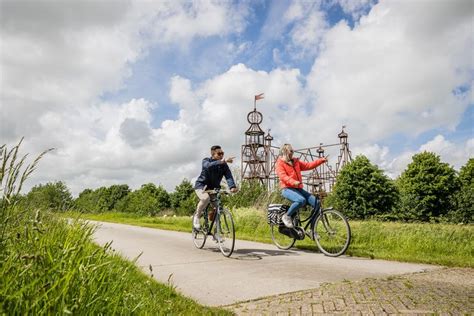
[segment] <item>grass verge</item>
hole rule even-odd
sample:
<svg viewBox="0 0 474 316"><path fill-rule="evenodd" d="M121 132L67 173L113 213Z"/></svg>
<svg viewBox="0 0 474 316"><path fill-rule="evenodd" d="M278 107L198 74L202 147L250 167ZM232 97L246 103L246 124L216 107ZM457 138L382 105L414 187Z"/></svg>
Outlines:
<svg viewBox="0 0 474 316"><path fill-rule="evenodd" d="M425 223L407 223L368 221L350 221L353 238L347 254L353 256L421 263L436 264L453 267L474 267L474 225L439 224ZM94 220L105 221L186 232L190 232L191 226L191 217L140 217L132 214L118 213L104 213L102 214L82 214L81 217ZM252 208L240 208L233 212L236 223L236 237L240 239L271 243L270 229L263 212ZM317 251L316 245L308 238L297 242L295 247ZM68 216L79 216L74 213L69 213Z"/></svg>
<svg viewBox="0 0 474 316"><path fill-rule="evenodd" d="M0 253L0 314L18 315L23 314L75 314L102 315L106 314L187 315L231 315L231 313L222 309L205 307L177 293L172 284L162 284L145 274L132 262L126 260L112 251L109 246L99 247L91 241L93 229L82 221L73 221L69 223L54 214L45 213L43 217L39 211L35 214L18 210L9 213L8 227L3 227L3 241Z"/></svg>

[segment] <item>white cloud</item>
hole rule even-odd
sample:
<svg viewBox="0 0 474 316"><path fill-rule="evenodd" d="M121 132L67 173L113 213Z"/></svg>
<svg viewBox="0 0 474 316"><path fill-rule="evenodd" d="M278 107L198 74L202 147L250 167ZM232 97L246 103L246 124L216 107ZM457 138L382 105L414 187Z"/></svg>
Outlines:
<svg viewBox="0 0 474 316"><path fill-rule="evenodd" d="M363 149L360 151L385 171L390 177L395 178L401 174L412 161L413 155L426 151L428 152L432 152L440 156L441 161L447 163L458 170L467 163L468 159L474 157L474 138L471 138L463 142L455 142L447 140L443 135L437 135L431 140L422 145L416 150L408 150L401 153L390 153L385 146L382 150L382 155L380 156L380 148L377 144L371 148ZM396 158L392 158L395 154Z"/></svg>
<svg viewBox="0 0 474 316"><path fill-rule="evenodd" d="M412 137L433 128L454 129L468 105L468 98L456 96L451 91L462 85L467 85L472 79L471 49L473 40L472 31L472 6L469 1L457 1L457 5L442 1L430 3L427 7L424 2L381 1L352 29L342 21L325 34L321 52L315 62L308 78L308 89L313 93L315 109L320 115L313 120L321 125L338 125L342 122L350 126L352 136L361 143L373 142L396 133L402 133Z"/></svg>
<svg viewBox="0 0 474 316"><path fill-rule="evenodd" d="M438 135L430 141L424 144L419 148L419 152L427 151L432 152L439 154L442 161L447 162L451 165L458 169L467 162L468 158L474 157L474 138L469 139L463 144L457 144L453 142L448 140L442 135Z"/></svg>
<svg viewBox="0 0 474 316"><path fill-rule="evenodd" d="M329 27L325 13L320 8L320 2L318 1L313 2L303 1L294 1L288 8L283 17L284 23L292 25L289 34L291 41L287 46L287 48L290 53L291 58L298 59L310 56L315 56L318 50L318 47L322 38Z"/></svg>
<svg viewBox="0 0 474 316"><path fill-rule="evenodd" d="M193 37L217 36L242 30L245 24L246 7L225 2L198 2L191 5L184 1L163 1L155 2L133 1L118 1L113 5L103 2L82 1L73 3L57 1L24 1L2 1L0 11L2 15L0 33L2 39L1 66L2 71L1 110L1 140L13 140L21 135L29 137L41 130L37 118L48 112L60 112L88 106L101 94L119 89L131 72L130 66L146 53L150 46L157 43L167 43L185 47ZM15 122L26 122L28 128L24 128Z"/></svg>
<svg viewBox="0 0 474 316"><path fill-rule="evenodd" d="M376 144L365 144L367 145L359 146L355 147L352 151L352 156L354 159L357 155L361 154L365 156L374 164L378 165L382 170L388 167L387 161L389 158L389 148L386 146L381 147L380 145Z"/></svg>
<svg viewBox="0 0 474 316"><path fill-rule="evenodd" d="M351 14L354 19L356 20L360 18L368 8L370 8L377 1L373 0L335 0L336 3L338 3L346 14Z"/></svg>
<svg viewBox="0 0 474 316"><path fill-rule="evenodd" d="M300 22L293 27L290 33L294 47L292 50L294 56L295 55L303 56L306 54L311 53L312 56L316 53L318 46L323 36L326 32L328 28L328 24L326 20L325 15L322 11L314 10ZM299 48L300 52L297 54Z"/></svg>
<svg viewBox="0 0 474 316"><path fill-rule="evenodd" d="M151 16L153 22L152 26L156 37L161 40L168 42L174 42L189 41L192 37L199 36L205 37L217 35L221 36L230 33L238 33L243 31L245 23L244 17L248 14L248 10L246 6L235 6L231 2L221 1L195 1L191 7L187 1L180 1L180 5L176 5L176 2L172 1L164 3L162 1L149 3L153 6Z"/></svg>

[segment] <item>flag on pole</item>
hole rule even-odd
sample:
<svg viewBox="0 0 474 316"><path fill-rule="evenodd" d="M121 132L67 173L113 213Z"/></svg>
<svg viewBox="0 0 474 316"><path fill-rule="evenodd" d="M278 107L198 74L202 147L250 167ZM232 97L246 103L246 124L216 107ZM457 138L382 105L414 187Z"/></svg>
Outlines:
<svg viewBox="0 0 474 316"><path fill-rule="evenodd" d="M262 93L258 95L255 95L255 101L258 100L265 98L264 97L264 93Z"/></svg>

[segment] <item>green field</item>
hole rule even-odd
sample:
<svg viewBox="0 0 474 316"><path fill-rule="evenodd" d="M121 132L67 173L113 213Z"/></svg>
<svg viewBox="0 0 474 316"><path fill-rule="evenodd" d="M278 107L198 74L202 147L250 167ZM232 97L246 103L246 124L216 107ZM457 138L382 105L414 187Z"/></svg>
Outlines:
<svg viewBox="0 0 474 316"><path fill-rule="evenodd" d="M453 267L474 267L474 225L441 224L427 223L408 223L369 221L350 221L353 238L347 254L353 256L421 263L435 264ZM70 213L66 216L78 217L101 221L106 221L187 232L191 230L191 217L141 217L123 213L81 214ZM272 243L269 226L266 222L265 213L251 208L242 208L233 211L236 222L236 237L240 239ZM315 244L309 239L296 242L296 247L317 251Z"/></svg>

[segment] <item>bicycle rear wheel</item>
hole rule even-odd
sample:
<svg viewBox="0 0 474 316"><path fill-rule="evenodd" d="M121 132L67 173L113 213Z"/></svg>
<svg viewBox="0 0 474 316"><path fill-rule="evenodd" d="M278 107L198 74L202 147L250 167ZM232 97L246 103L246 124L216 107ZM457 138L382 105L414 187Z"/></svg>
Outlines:
<svg viewBox="0 0 474 316"><path fill-rule="evenodd" d="M281 224L275 224L277 225L270 224L271 228L271 233L273 242L279 249L286 250L290 249L295 244L296 240L295 238L291 237L280 232L280 226L284 229L286 228L280 225L283 225Z"/></svg>
<svg viewBox="0 0 474 316"><path fill-rule="evenodd" d="M205 245L208 233L208 223L206 219L207 215L208 214L203 214L205 215L200 218L200 225L201 225L200 229L195 229L193 226L192 233L192 237L194 245L199 249L202 249Z"/></svg>
<svg viewBox="0 0 474 316"><path fill-rule="evenodd" d="M313 235L316 243L321 252L328 256L336 257L342 255L347 249L350 243L351 237L351 233L349 223L343 214L335 210L323 210L321 215L318 218L313 229Z"/></svg>
<svg viewBox="0 0 474 316"><path fill-rule="evenodd" d="M234 249L235 241L235 234L234 223L232 215L228 209L222 209L219 213L218 221L216 222L217 228L215 237L218 243L220 249L223 255L227 257L230 257Z"/></svg>

